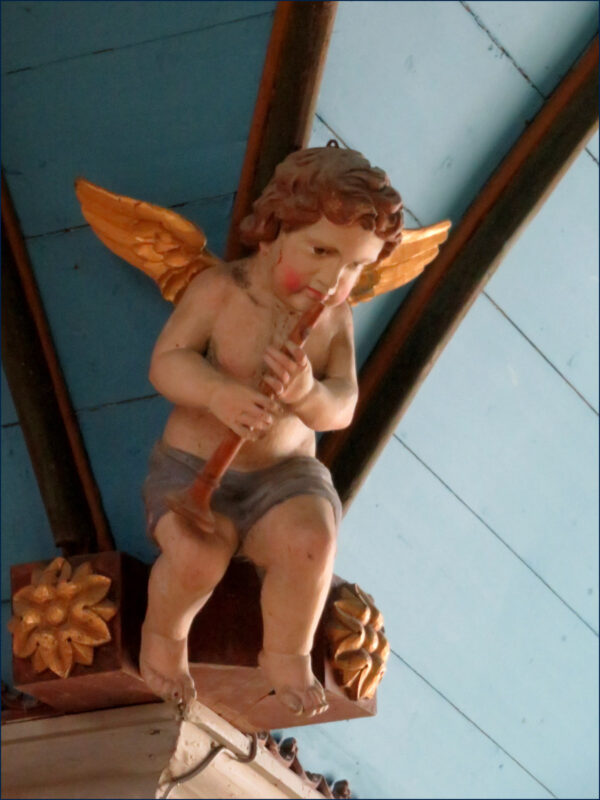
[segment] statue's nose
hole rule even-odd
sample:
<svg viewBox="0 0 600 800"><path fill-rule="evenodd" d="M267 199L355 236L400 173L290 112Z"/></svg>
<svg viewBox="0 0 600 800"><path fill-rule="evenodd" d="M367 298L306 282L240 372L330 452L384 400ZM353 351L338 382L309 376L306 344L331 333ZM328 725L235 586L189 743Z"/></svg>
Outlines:
<svg viewBox="0 0 600 800"><path fill-rule="evenodd" d="M327 274L322 276L323 290L325 294L334 294L338 286L343 269L343 267L337 267L331 269Z"/></svg>

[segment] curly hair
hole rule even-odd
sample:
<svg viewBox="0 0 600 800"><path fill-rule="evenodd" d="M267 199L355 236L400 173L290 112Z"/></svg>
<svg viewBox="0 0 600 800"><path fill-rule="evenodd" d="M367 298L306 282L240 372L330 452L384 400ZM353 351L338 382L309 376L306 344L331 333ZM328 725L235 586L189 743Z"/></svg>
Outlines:
<svg viewBox="0 0 600 800"><path fill-rule="evenodd" d="M240 239L249 247L256 248L261 241L270 242L275 240L281 231L290 232L317 222L323 215L334 224L348 226L358 223L384 241L378 260L385 258L401 240L403 222L402 201L397 191L391 187L389 178L383 170L371 166L367 159L357 151L340 148L333 139L326 147L302 149L290 155L278 165L273 176L261 195L253 204L251 213L240 222Z"/></svg>

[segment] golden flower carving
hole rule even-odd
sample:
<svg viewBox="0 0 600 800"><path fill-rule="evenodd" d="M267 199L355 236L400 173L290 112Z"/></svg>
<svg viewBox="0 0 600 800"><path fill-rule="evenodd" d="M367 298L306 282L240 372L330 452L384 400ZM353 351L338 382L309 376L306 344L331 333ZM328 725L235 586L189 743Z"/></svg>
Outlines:
<svg viewBox="0 0 600 800"><path fill-rule="evenodd" d="M333 596L325 628L329 651L336 679L345 690L347 695L354 700L369 699L373 697L385 671L385 666L390 650L390 645L384 634L383 617L381 613L376 607L371 596L362 591L358 585L345 583L338 587Z"/></svg>
<svg viewBox="0 0 600 800"><path fill-rule="evenodd" d="M7 625L13 636L13 653L19 658L30 659L35 672L40 673L48 668L61 678L67 678L74 664L92 665L95 648L110 641L111 636L107 623L118 611L114 603L105 599L112 580L104 575L94 574L89 562L83 563L73 571L68 561L59 556L44 568L38 568L33 571L30 584L17 591L13 598L13 616Z"/></svg>

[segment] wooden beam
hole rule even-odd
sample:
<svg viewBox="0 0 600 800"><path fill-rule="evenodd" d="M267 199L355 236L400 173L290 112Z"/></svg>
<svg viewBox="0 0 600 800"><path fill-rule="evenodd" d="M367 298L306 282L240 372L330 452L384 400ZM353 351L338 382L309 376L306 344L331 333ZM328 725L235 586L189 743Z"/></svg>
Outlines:
<svg viewBox="0 0 600 800"><path fill-rule="evenodd" d="M3 757L1 767L2 797L82 798L155 798L162 770L168 765L179 739L181 724L167 703L152 704L67 715L45 719L14 722L2 726L1 737Z"/></svg>
<svg viewBox="0 0 600 800"><path fill-rule="evenodd" d="M293 739L278 748L272 737L259 737L255 753L250 739L209 709L195 702L184 721L169 704L160 703L67 715L57 718L15 722L2 726L2 797L37 798L146 798L155 797L186 798L303 798L307 800L321 800L325 797L344 798L342 781L330 787L315 774L305 772L294 752ZM213 757L201 768L204 758L212 751Z"/></svg>
<svg viewBox="0 0 600 800"><path fill-rule="evenodd" d="M65 555L115 549L100 498L89 464L76 417L71 404L19 225L5 181L2 176L1 208L2 215L2 361L56 545L62 548Z"/></svg>
<svg viewBox="0 0 600 800"><path fill-rule="evenodd" d="M247 252L238 237L238 226L270 179L276 166L290 153L308 144L316 102L337 6L337 2L326 0L322 2L280 0L277 6L257 98L232 218L226 252L226 260L241 258Z"/></svg>
<svg viewBox="0 0 600 800"><path fill-rule="evenodd" d="M509 249L552 191L598 125L598 40L597 36L584 55L566 76L510 151L468 210L436 260L417 282L380 339L360 374L360 398L351 428L323 436L318 455L331 468L336 487L346 508L352 500L421 384L469 309Z"/></svg>

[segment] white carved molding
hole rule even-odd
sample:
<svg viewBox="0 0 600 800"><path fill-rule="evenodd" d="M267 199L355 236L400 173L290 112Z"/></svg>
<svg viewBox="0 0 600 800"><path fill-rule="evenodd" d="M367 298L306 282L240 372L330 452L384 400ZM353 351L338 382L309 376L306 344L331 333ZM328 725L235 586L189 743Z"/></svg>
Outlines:
<svg viewBox="0 0 600 800"><path fill-rule="evenodd" d="M219 798L324 798L321 794L281 763L259 743L255 757L249 764L238 761L251 755L252 740L198 702L185 720L176 719L173 710L165 704L157 703L43 719L14 722L2 725L1 798L107 798ZM200 773L186 780L182 776L193 771L213 749L221 746L220 751Z"/></svg>

